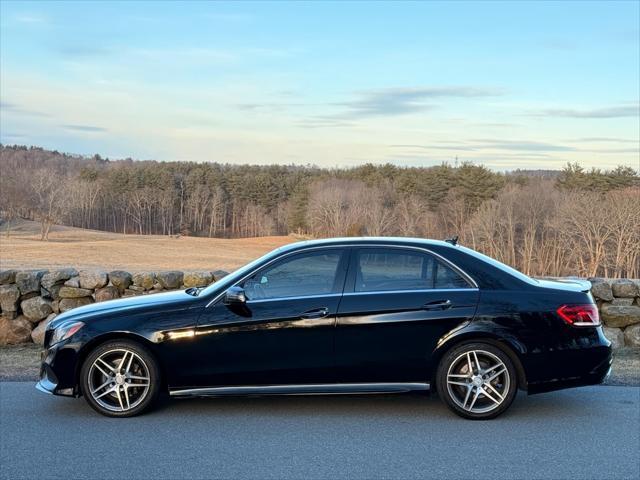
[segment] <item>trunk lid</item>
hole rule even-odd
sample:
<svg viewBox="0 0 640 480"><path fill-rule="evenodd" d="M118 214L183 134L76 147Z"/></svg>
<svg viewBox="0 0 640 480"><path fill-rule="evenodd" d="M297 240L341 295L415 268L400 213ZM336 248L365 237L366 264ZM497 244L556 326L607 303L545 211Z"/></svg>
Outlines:
<svg viewBox="0 0 640 480"><path fill-rule="evenodd" d="M540 287L565 291L580 292L590 292L590 291L592 285L590 281L578 278L558 279L536 279Z"/></svg>

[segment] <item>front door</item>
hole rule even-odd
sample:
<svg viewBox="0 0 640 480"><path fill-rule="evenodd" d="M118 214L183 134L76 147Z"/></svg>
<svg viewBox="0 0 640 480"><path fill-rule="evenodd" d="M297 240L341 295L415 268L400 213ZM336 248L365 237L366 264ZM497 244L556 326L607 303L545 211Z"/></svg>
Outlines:
<svg viewBox="0 0 640 480"><path fill-rule="evenodd" d="M343 248L327 248L291 254L260 269L238 285L244 288L247 300L243 308L225 305L222 300L208 307L200 318L196 336L198 363L195 381L201 386L240 385L267 385L328 383L335 380L333 365L333 339L337 310L343 290L348 262L348 250Z"/></svg>
<svg viewBox="0 0 640 480"><path fill-rule="evenodd" d="M478 289L452 266L424 250L399 247L363 247L355 249L351 256L349 273L342 301L339 308L336 332L336 362L339 381L348 383L375 382L427 382L431 353L443 335L473 318L479 298Z"/></svg>

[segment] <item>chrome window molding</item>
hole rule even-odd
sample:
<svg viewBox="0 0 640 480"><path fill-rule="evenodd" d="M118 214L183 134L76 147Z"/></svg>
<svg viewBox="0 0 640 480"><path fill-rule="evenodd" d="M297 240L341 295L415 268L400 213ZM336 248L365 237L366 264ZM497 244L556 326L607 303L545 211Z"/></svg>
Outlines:
<svg viewBox="0 0 640 480"><path fill-rule="evenodd" d="M445 293L452 292L473 292L478 291L478 288L468 287L470 288L433 289L413 289L391 290L368 291L354 292L347 292L342 295L345 296L349 296L370 295L375 294L379 295L386 294L421 293L436 293L441 292Z"/></svg>
<svg viewBox="0 0 640 480"><path fill-rule="evenodd" d="M276 297L273 298L248 300L245 302L250 305L251 304L271 302L275 301L298 300L304 299L325 298L339 297L343 295L342 293L329 293L325 294L321 294L307 295L298 296Z"/></svg>
<svg viewBox="0 0 640 480"><path fill-rule="evenodd" d="M389 248L416 251L432 255L458 273L472 286L468 289L457 289L460 290L476 290L479 288L474 279L459 267L437 253L424 247L419 247L412 245L376 244L367 244L350 244L319 246L303 248L286 253L271 260L245 275L228 287L236 286L257 272L276 262L293 255L319 250L336 249L365 248ZM207 304L205 308L212 306L222 299L226 291L226 289L218 294ZM296 297L276 297L278 298L264 299L271 301L291 299ZM348 292L346 293L333 293L329 295L348 295L352 293L364 294L368 292ZM382 292L369 292L372 293L397 293L400 291L384 291ZM427 291L437 291L441 289L430 289ZM321 297L329 296L327 295L317 295ZM450 291L455 289L445 289L443 290ZM410 290L414 292L417 290Z"/></svg>

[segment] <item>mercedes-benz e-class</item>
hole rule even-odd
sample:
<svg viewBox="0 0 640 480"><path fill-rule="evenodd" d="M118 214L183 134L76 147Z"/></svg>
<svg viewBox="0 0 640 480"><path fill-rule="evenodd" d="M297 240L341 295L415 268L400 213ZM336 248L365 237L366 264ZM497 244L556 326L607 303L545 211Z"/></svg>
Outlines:
<svg viewBox="0 0 640 480"><path fill-rule="evenodd" d="M605 338L588 281L565 282L536 280L453 241L394 238L353 238L300 242L281 247L207 287L113 300L74 309L58 316L47 329L39 389L54 394L85 398L91 407L107 416L126 417L148 410L162 392L174 397L283 394L382 393L434 390L452 411L469 419L484 419L498 416L510 406L519 388L531 394L569 387L601 383L611 368L611 343Z"/></svg>

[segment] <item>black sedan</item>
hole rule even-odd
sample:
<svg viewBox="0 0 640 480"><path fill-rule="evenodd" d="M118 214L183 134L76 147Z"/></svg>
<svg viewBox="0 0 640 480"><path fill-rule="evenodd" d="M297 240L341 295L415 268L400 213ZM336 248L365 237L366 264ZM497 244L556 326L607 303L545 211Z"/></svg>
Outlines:
<svg viewBox="0 0 640 480"><path fill-rule="evenodd" d="M82 394L92 408L107 416L130 417L149 409L163 391L174 397L283 394L384 393L424 390L436 391L452 411L468 419L494 418L509 407L519 389L534 393L603 382L611 368L611 343L605 338L587 281L563 282L536 280L455 242L397 238L361 238L301 242L282 247L258 259L208 287L116 300L74 309L55 318L46 332L41 377L36 388L49 393L78 397Z"/></svg>

